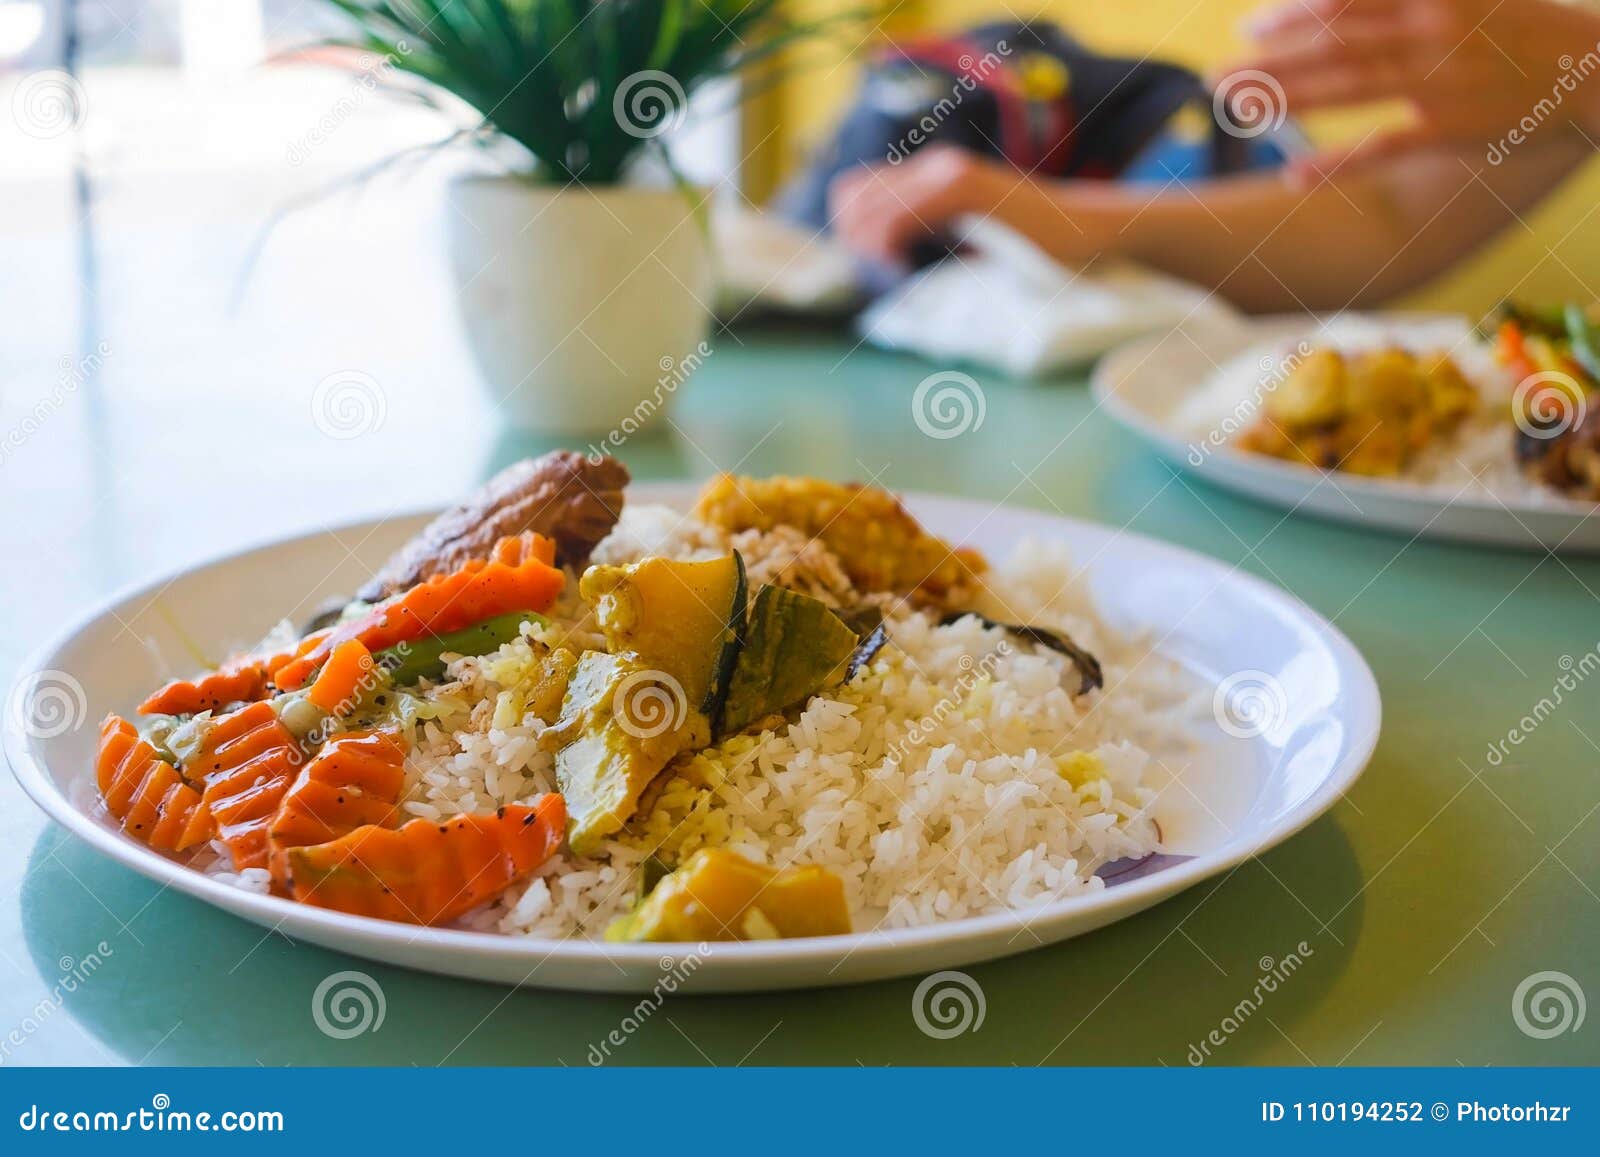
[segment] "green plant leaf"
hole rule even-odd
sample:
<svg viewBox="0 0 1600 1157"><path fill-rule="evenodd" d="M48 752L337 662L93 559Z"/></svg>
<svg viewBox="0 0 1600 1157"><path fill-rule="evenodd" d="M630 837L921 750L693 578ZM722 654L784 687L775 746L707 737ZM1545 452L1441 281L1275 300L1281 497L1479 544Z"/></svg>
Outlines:
<svg viewBox="0 0 1600 1157"><path fill-rule="evenodd" d="M616 111L616 101L633 76L646 71L664 73L688 97L706 82L768 59L838 19L794 23L782 17L780 0L323 0L352 23L352 32L333 41L386 55L394 66L458 97L477 110L488 127L526 147L544 179L605 186L621 179L653 135L630 131Z"/></svg>

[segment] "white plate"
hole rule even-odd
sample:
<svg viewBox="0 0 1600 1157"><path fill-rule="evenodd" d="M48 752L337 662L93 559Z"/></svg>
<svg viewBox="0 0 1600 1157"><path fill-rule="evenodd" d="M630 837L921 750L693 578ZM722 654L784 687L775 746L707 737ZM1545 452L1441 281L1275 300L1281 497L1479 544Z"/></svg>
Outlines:
<svg viewBox="0 0 1600 1157"><path fill-rule="evenodd" d="M1576 553L1600 551L1600 521L1594 505L1543 492L1501 497L1457 493L1456 488L1332 473L1214 445L1188 429L1180 417L1184 406L1220 366L1257 343L1293 343L1315 331L1319 319L1301 317L1270 318L1234 328L1192 324L1119 347L1097 365L1090 387L1096 402L1173 464L1222 487L1290 510L1420 536ZM1363 318L1341 314L1340 322L1367 320L1405 330L1446 321L1438 315L1378 314Z"/></svg>
<svg viewBox="0 0 1600 1157"><path fill-rule="evenodd" d="M1039 513L947 498L910 497L907 504L934 532L1003 558L1023 536L1062 540L1087 567L1085 581L1111 627L1160 639L1159 650L1213 686L1237 672L1274 680L1284 693L1276 724L1263 735L1237 739L1217 729L1155 811L1174 850L1197 857L1130 882L1026 912L1001 913L928 927L816 939L714 945L689 974L685 989L723 991L819 986L925 972L990 959L1077 935L1140 911L1283 841L1331 807L1361 774L1377 741L1381 710L1375 680L1361 656L1338 631L1302 604L1268 584L1203 557L1125 532ZM131 622L166 655L182 655L184 636L215 650L261 634L286 610L284 591L308 576L327 576L305 602L351 591L425 520L421 515L309 535L240 552L122 595L91 613L34 656L24 672L64 673L83 687L83 701L65 704L80 724L56 734L30 734L16 710L5 713L4 749L24 789L57 821L106 855L147 876L254 922L311 942L387 962L502 983L610 991L649 991L693 946L540 941L447 929L423 929L341 914L240 890L164 859L91 814L83 787L93 758L98 720L106 711L126 711L162 677L148 647L121 624ZM694 491L685 487L635 484L629 501L687 505ZM359 561L345 550L358 542Z"/></svg>

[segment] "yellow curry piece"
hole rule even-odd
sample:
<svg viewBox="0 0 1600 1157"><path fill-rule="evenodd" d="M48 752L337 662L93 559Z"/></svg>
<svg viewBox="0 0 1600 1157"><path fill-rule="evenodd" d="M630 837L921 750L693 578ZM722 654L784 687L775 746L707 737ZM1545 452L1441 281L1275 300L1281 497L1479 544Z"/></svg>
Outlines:
<svg viewBox="0 0 1600 1157"><path fill-rule="evenodd" d="M570 848L579 855L591 854L634 813L640 794L677 754L707 746L712 741L712 688L727 685L726 671L737 654L736 637L745 615L746 587L742 561L734 554L723 558L686 562L653 557L629 566L593 566L580 579L579 593L591 605L610 652L585 651L572 671L557 724L545 736L556 750L556 778L567 803Z"/></svg>
<svg viewBox="0 0 1600 1157"><path fill-rule="evenodd" d="M725 849L701 849L680 868L661 879L634 912L616 919L605 932L607 941L691 942L791 938L850 933L851 923L841 879L827 869L814 865L798 865L780 870L764 866Z"/></svg>
<svg viewBox="0 0 1600 1157"><path fill-rule="evenodd" d="M821 541L837 558L854 585L861 591L910 594L921 603L945 604L987 568L982 555L969 548L954 548L923 529L893 494L881 488L839 484L803 477L748 478L725 474L713 480L702 493L693 512L701 521L735 532L752 529L766 531L783 524Z"/></svg>
<svg viewBox="0 0 1600 1157"><path fill-rule="evenodd" d="M1370 476L1396 476L1438 435L1453 428L1480 404L1479 394L1446 353L1416 354L1397 347L1350 355L1326 348L1313 351L1294 366L1282 382L1265 396L1262 419L1239 437L1238 446L1248 451L1328 469Z"/></svg>

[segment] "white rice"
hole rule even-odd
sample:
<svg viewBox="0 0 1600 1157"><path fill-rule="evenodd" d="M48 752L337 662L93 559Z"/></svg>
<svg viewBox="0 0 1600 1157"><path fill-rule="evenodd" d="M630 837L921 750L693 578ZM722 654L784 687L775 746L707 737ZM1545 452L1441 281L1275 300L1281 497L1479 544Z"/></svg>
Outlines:
<svg viewBox="0 0 1600 1157"><path fill-rule="evenodd" d="M702 846L724 846L778 867L800 862L826 865L843 879L857 930L901 927L1044 903L1101 888L1093 870L1111 860L1160 850L1160 829L1149 811L1155 797L1156 761L1182 761L1191 725L1209 710L1209 695L1179 669L1098 623L1059 548L1024 545L990 580L985 609L997 618L1062 628L1103 661L1107 688L1076 699L1077 672L1063 656L1029 646L969 618L942 628L929 615L900 609L891 615L891 644L851 684L813 698L790 724L726 740L692 765L700 785L681 777L668 784L648 812L591 860L558 855L530 882L462 921L470 927L524 936L596 938L638 898L641 863L659 847L669 862ZM492 656L457 660L435 698L448 712L416 728L406 811L432 820L531 799L556 787L552 756L537 745L543 725L533 716L507 719L500 693L532 653L524 640ZM597 556L614 562L647 553L700 554L726 550L725 537L666 509L632 507Z"/></svg>

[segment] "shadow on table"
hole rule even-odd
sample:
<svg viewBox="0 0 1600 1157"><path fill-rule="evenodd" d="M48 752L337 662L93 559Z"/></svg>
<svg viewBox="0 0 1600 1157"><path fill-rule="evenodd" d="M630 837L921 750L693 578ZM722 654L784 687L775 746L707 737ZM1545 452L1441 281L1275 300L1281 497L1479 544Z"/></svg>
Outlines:
<svg viewBox="0 0 1600 1157"><path fill-rule="evenodd" d="M62 1009L129 1062L159 1064L706 1064L1185 1064L1198 1048L1207 1062L1248 1063L1262 1055L1279 1060L1299 1021L1321 1005L1346 964L1363 912L1359 867L1338 823L1325 818L1262 864L1252 860L1221 881L1208 881L1150 911L1078 939L965 970L982 992L983 1023L944 1040L919 1031L912 1004L919 978L802 993L665 999L505 989L386 966L288 940L130 873L52 828L35 845L20 902L28 946L42 977L57 977L66 961L100 951L99 970L62 999ZM365 973L382 995L383 1021L347 1039L319 1028L312 995L327 977L347 969ZM947 993L923 1019L937 1030L941 1013L960 1018L959 997Z"/></svg>

